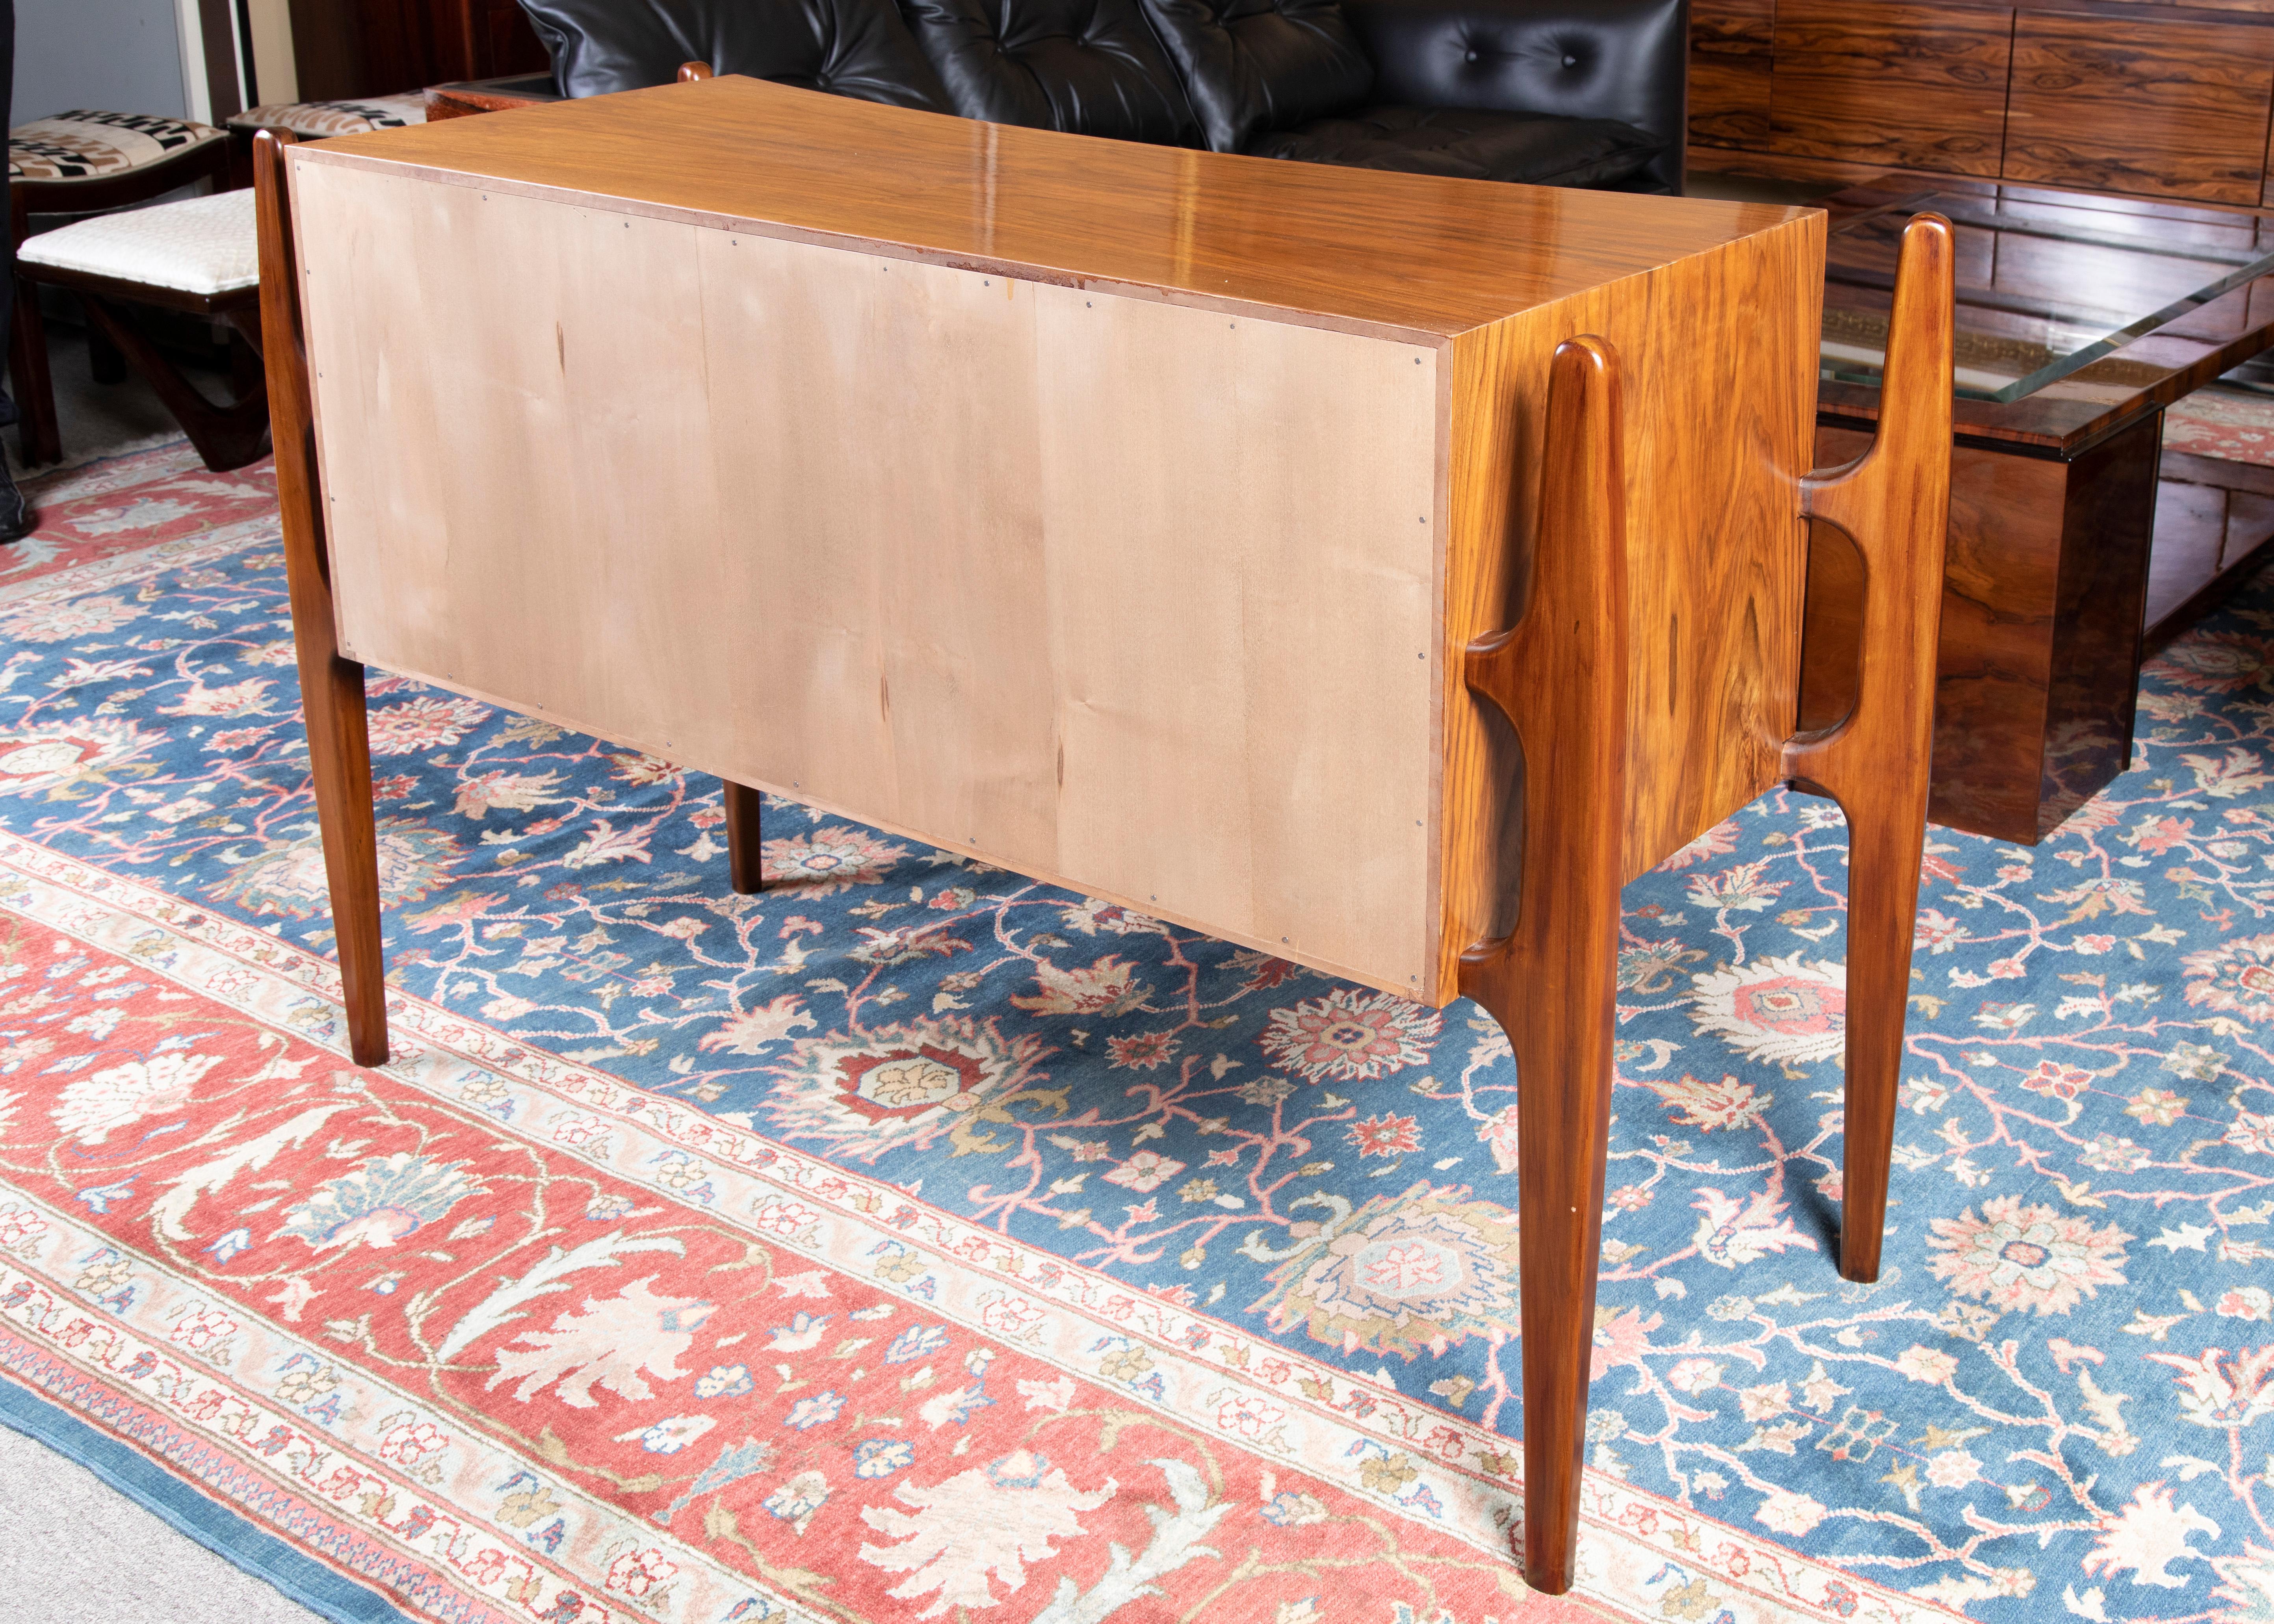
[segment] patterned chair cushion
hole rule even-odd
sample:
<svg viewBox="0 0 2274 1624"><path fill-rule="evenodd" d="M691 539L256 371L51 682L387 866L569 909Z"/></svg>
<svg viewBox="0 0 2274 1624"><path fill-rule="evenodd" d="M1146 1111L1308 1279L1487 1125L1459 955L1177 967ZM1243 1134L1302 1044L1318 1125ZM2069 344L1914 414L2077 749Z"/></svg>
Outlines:
<svg viewBox="0 0 2274 1624"><path fill-rule="evenodd" d="M226 121L230 128L251 131L264 129L284 130L305 139L316 139L374 130L424 124L426 116L424 97L418 93L344 101L321 101L261 105L232 116Z"/></svg>
<svg viewBox="0 0 2274 1624"><path fill-rule="evenodd" d="M170 118L81 109L62 113L14 127L9 133L9 178L39 182L109 179L175 156L205 143L222 139L224 132L208 125Z"/></svg>
<svg viewBox="0 0 2274 1624"><path fill-rule="evenodd" d="M259 282L258 235L253 190L243 189L203 197L102 214L28 237L17 251L19 265L70 270L131 283L210 296L245 289Z"/></svg>

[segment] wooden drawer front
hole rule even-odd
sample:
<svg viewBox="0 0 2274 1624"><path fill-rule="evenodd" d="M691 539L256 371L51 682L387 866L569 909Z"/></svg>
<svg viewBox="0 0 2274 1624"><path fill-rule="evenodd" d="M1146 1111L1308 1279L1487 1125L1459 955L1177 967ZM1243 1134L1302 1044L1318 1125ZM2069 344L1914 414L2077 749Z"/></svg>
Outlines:
<svg viewBox="0 0 2274 1624"><path fill-rule="evenodd" d="M2005 178L2253 206L2261 199L2274 76L2274 28L2022 12L2016 26Z"/></svg>
<svg viewBox="0 0 2274 1624"><path fill-rule="evenodd" d="M1901 5L1875 6L1864 16L1843 0L1786 0L1775 6L1772 125L1773 150L1790 154L1892 165L1995 178L2000 171L2013 14Z"/></svg>
<svg viewBox="0 0 2274 1624"><path fill-rule="evenodd" d="M1689 133L1690 141L1705 145L1746 148L1766 145L1770 136L1770 101L1774 44L1775 0L1697 0L1692 8L1690 41Z"/></svg>

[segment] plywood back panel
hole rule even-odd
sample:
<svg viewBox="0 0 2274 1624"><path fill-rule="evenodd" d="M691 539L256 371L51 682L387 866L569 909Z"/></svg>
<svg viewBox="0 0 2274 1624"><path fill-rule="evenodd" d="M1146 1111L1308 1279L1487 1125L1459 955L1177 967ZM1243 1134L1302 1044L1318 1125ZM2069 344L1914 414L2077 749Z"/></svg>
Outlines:
<svg viewBox="0 0 2274 1624"><path fill-rule="evenodd" d="M1376 985L1437 999L1433 870L1441 645L1434 601L1441 508L1441 352L1427 347L331 164L293 165L343 647L357 658L540 712L586 730Z"/></svg>

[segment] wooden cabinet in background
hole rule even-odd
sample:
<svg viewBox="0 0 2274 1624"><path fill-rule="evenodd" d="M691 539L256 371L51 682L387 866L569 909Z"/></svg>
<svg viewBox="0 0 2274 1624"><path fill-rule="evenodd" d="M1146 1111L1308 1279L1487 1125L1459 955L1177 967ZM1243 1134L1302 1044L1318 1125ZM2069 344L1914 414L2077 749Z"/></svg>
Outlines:
<svg viewBox="0 0 2274 1624"><path fill-rule="evenodd" d="M516 0L290 0L300 98L342 99L417 91L433 84L546 71L550 61Z"/></svg>
<svg viewBox="0 0 2274 1624"><path fill-rule="evenodd" d="M1771 146L1777 153L1997 178L2004 139L2004 97L2013 44L2007 15L1911 4L1858 6L1848 0L1775 0L1770 116Z"/></svg>
<svg viewBox="0 0 2274 1624"><path fill-rule="evenodd" d="M2233 206L2271 206L2266 159L2274 94L2274 0L2225 0L2216 17L2138 0L1692 0L1690 167L1824 180L1858 179L1893 169L2016 181Z"/></svg>
<svg viewBox="0 0 2274 1624"><path fill-rule="evenodd" d="M2016 16L2004 177L2247 206L2260 202L2274 79L2274 27L2023 12Z"/></svg>
<svg viewBox="0 0 2274 1624"><path fill-rule="evenodd" d="M1771 72L1774 52L1774 0L1702 0L1692 5L1689 86L1690 141L1742 147L1764 145L1769 140Z"/></svg>

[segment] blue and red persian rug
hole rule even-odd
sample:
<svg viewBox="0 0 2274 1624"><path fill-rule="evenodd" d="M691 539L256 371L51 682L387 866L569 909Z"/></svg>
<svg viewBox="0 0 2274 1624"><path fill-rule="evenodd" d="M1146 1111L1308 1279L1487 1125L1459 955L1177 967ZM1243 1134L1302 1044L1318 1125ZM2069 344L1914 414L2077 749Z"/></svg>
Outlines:
<svg viewBox="0 0 2274 1624"><path fill-rule="evenodd" d="M1495 1029L1465 1003L1437 1013L784 803L768 803L767 893L728 893L718 785L650 757L385 677L372 685L396 1058L375 1071L346 1062L271 503L261 475L206 476L177 448L81 470L42 492L50 523L0 578L0 1418L49 1439L333 1617L591 1624L904 1620L1420 1624L2118 1619L2274 1622L2274 590L2262 590L2172 650L2147 675L2136 767L2034 852L1935 831L1922 914L1886 1271L1872 1287L1841 1282L1831 1261L1841 1143L1842 826L1826 802L1766 798L1630 888L1580 1590L1559 1601L1526 1594L1506 1552L1520 1520L1511 1060Z"/></svg>

